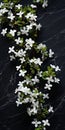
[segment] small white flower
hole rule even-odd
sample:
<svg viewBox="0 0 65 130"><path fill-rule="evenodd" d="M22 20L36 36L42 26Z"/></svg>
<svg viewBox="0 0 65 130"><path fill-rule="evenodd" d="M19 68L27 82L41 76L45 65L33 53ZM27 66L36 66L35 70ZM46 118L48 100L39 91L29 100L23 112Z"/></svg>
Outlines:
<svg viewBox="0 0 65 130"><path fill-rule="evenodd" d="M23 81L27 84L27 85L31 83L29 82L31 82L29 78L25 78L27 79Z"/></svg>
<svg viewBox="0 0 65 130"><path fill-rule="evenodd" d="M51 64L50 65L54 70L55 68L56 73L58 71L60 71L62 70L58 67L60 66L56 66Z"/></svg>
<svg viewBox="0 0 65 130"><path fill-rule="evenodd" d="M24 77L27 72L26 70L19 70L20 74L19 72L19 76L20 76Z"/></svg>
<svg viewBox="0 0 65 130"><path fill-rule="evenodd" d="M46 47L46 45L41 43L37 46L37 49L41 49Z"/></svg>
<svg viewBox="0 0 65 130"><path fill-rule="evenodd" d="M43 63L40 58L36 58L38 59L35 58L33 59L32 60L31 58L30 63L34 63L40 65Z"/></svg>
<svg viewBox="0 0 65 130"><path fill-rule="evenodd" d="M4 29L3 28L1 33L4 37L7 32L7 28Z"/></svg>
<svg viewBox="0 0 65 130"><path fill-rule="evenodd" d="M12 30L12 28L9 33L10 34L14 37L15 36L16 30Z"/></svg>
<svg viewBox="0 0 65 130"><path fill-rule="evenodd" d="M20 9L22 6L23 5L19 4L14 6L17 8Z"/></svg>
<svg viewBox="0 0 65 130"><path fill-rule="evenodd" d="M44 0L44 1L42 5L43 9L44 8L48 6L48 0Z"/></svg>
<svg viewBox="0 0 65 130"><path fill-rule="evenodd" d="M7 18L11 20L11 23L14 19L16 17L12 14L14 13L10 13L10 14Z"/></svg>
<svg viewBox="0 0 65 130"><path fill-rule="evenodd" d="M31 25L27 25L26 27L28 31L31 30L32 30L32 25L30 24Z"/></svg>
<svg viewBox="0 0 65 130"><path fill-rule="evenodd" d="M44 90L45 89L51 90L52 84L45 84Z"/></svg>
<svg viewBox="0 0 65 130"><path fill-rule="evenodd" d="M39 71L37 75L40 77L42 77L42 71L40 71L40 73Z"/></svg>
<svg viewBox="0 0 65 130"><path fill-rule="evenodd" d="M25 12L20 11L20 12L15 15L17 15L21 18L24 13Z"/></svg>
<svg viewBox="0 0 65 130"><path fill-rule="evenodd" d="M30 38L25 40L27 44L29 44L32 48L33 43L34 45L34 40L33 40Z"/></svg>
<svg viewBox="0 0 65 130"><path fill-rule="evenodd" d="M55 77L55 79L54 77L55 83L59 83L60 81L60 79Z"/></svg>
<svg viewBox="0 0 65 130"><path fill-rule="evenodd" d="M29 5L33 8L37 8L37 6L33 4Z"/></svg>
<svg viewBox="0 0 65 130"><path fill-rule="evenodd" d="M8 12L9 11L5 8L1 9L1 10L3 14Z"/></svg>
<svg viewBox="0 0 65 130"><path fill-rule="evenodd" d="M15 52L14 47L14 46L10 47L9 48L8 54L9 53L14 53Z"/></svg>
<svg viewBox="0 0 65 130"><path fill-rule="evenodd" d="M43 99L49 99L49 94L43 94Z"/></svg>
<svg viewBox="0 0 65 130"><path fill-rule="evenodd" d="M49 58L52 58L54 54L55 53L51 50L53 49L49 49Z"/></svg>
<svg viewBox="0 0 65 130"><path fill-rule="evenodd" d="M28 103L29 102L29 98L25 98L23 101L23 103Z"/></svg>
<svg viewBox="0 0 65 130"><path fill-rule="evenodd" d="M37 121L37 119L34 119L34 121L32 121L32 124L34 124L36 128L41 124L41 121Z"/></svg>
<svg viewBox="0 0 65 130"><path fill-rule="evenodd" d="M15 56L14 55L10 55L10 61L11 61L15 60Z"/></svg>
<svg viewBox="0 0 65 130"><path fill-rule="evenodd" d="M21 49L17 52L16 52L15 56L18 57L22 57L20 58L25 57L26 51L25 51L22 49Z"/></svg>
<svg viewBox="0 0 65 130"><path fill-rule="evenodd" d="M50 124L48 119L44 120L42 120L43 125L46 126L50 126Z"/></svg>
<svg viewBox="0 0 65 130"><path fill-rule="evenodd" d="M40 32L41 26L40 22L37 26L36 24L36 30L39 30Z"/></svg>
<svg viewBox="0 0 65 130"><path fill-rule="evenodd" d="M25 40L26 44L25 43L26 49L26 50L31 49L32 45L33 47L34 41L30 38Z"/></svg>
<svg viewBox="0 0 65 130"><path fill-rule="evenodd" d="M0 8L3 8L1 7L5 4L1 2L0 4Z"/></svg>
<svg viewBox="0 0 65 130"><path fill-rule="evenodd" d="M30 93L30 88L29 88L22 86L23 87L19 87L17 91L18 91L22 92L26 95Z"/></svg>
<svg viewBox="0 0 65 130"><path fill-rule="evenodd" d="M50 82L54 82L54 80L52 76L48 77L45 79L48 80L48 84L50 84Z"/></svg>
<svg viewBox="0 0 65 130"><path fill-rule="evenodd" d="M54 69L55 69L55 65L50 64L50 66Z"/></svg>
<svg viewBox="0 0 65 130"><path fill-rule="evenodd" d="M53 114L54 111L52 106L50 106L48 110L49 114L51 111Z"/></svg>
<svg viewBox="0 0 65 130"><path fill-rule="evenodd" d="M34 84L39 83L39 80L36 75L33 80L32 78L32 80Z"/></svg>
<svg viewBox="0 0 65 130"><path fill-rule="evenodd" d="M25 63L25 58L23 56L21 59L20 57L21 65L24 61Z"/></svg>
<svg viewBox="0 0 65 130"><path fill-rule="evenodd" d="M26 27L23 27L23 29L21 29L21 33L24 35L28 36L28 31Z"/></svg>
<svg viewBox="0 0 65 130"><path fill-rule="evenodd" d="M21 65L17 66L16 67L17 71L21 69Z"/></svg>
<svg viewBox="0 0 65 130"><path fill-rule="evenodd" d="M55 69L56 73L57 71L61 71L61 70L58 65L57 67L56 65Z"/></svg>
<svg viewBox="0 0 65 130"><path fill-rule="evenodd" d="M20 80L18 84L19 87L23 87L23 81L21 82Z"/></svg>
<svg viewBox="0 0 65 130"><path fill-rule="evenodd" d="M31 13L28 13L25 17L30 20L32 21L36 21L37 17L37 16Z"/></svg>
<svg viewBox="0 0 65 130"><path fill-rule="evenodd" d="M16 44L18 45L18 44L23 42L19 36L18 39L15 39Z"/></svg>

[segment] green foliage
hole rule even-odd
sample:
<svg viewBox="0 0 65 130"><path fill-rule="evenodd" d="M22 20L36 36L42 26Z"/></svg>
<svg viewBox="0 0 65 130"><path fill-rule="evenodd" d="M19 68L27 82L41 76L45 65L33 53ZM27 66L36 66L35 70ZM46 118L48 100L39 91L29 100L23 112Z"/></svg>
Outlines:
<svg viewBox="0 0 65 130"><path fill-rule="evenodd" d="M49 76L55 77L56 75L56 74L53 68L49 66L47 67L47 71L44 71L42 75L43 79L47 78L45 77L51 77Z"/></svg>
<svg viewBox="0 0 65 130"><path fill-rule="evenodd" d="M13 3L17 3L21 1L22 0L3 0L4 3L13 2Z"/></svg>

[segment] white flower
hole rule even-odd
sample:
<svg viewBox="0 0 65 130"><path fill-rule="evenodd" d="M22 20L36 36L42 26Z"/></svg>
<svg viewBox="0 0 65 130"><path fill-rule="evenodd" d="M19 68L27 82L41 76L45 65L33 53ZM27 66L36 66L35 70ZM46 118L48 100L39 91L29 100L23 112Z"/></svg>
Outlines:
<svg viewBox="0 0 65 130"><path fill-rule="evenodd" d="M40 73L39 71L37 75L40 77L42 77L42 71L40 71Z"/></svg>
<svg viewBox="0 0 65 130"><path fill-rule="evenodd" d="M58 71L60 71L62 70L58 67L60 66L56 66L51 64L50 65L54 70L55 68L56 73Z"/></svg>
<svg viewBox="0 0 65 130"><path fill-rule="evenodd" d="M14 55L10 55L10 61L16 60L15 59Z"/></svg>
<svg viewBox="0 0 65 130"><path fill-rule="evenodd" d="M30 93L30 88L28 88L23 86L21 87L20 87L16 90L22 92L26 95Z"/></svg>
<svg viewBox="0 0 65 130"><path fill-rule="evenodd" d="M51 90L52 84L45 84L44 90L45 89Z"/></svg>
<svg viewBox="0 0 65 130"><path fill-rule="evenodd" d="M27 112L30 117L32 114L31 109L29 108L27 108Z"/></svg>
<svg viewBox="0 0 65 130"><path fill-rule="evenodd" d="M1 7L5 4L1 2L0 4L0 8L3 8Z"/></svg>
<svg viewBox="0 0 65 130"><path fill-rule="evenodd" d="M31 13L28 13L25 17L30 20L32 21L36 21L37 17L37 16Z"/></svg>
<svg viewBox="0 0 65 130"><path fill-rule="evenodd" d="M50 65L54 70L56 68L55 65L50 64Z"/></svg>
<svg viewBox="0 0 65 130"><path fill-rule="evenodd" d="M20 11L20 12L15 15L17 15L21 18L24 13L25 12Z"/></svg>
<svg viewBox="0 0 65 130"><path fill-rule="evenodd" d="M31 83L29 82L31 82L29 78L26 78L26 80L24 80L24 83L28 84L27 85Z"/></svg>
<svg viewBox="0 0 65 130"><path fill-rule="evenodd" d="M25 57L26 51L25 51L22 49L21 49L17 52L16 52L15 56L18 57L22 57L20 58Z"/></svg>
<svg viewBox="0 0 65 130"><path fill-rule="evenodd" d="M55 69L56 73L57 71L61 71L61 70L58 65L57 67L56 65Z"/></svg>
<svg viewBox="0 0 65 130"><path fill-rule="evenodd" d="M49 49L49 58L52 58L54 54L55 53L51 50L53 49Z"/></svg>
<svg viewBox="0 0 65 130"><path fill-rule="evenodd" d="M32 80L34 84L39 83L39 80L36 75L33 80L32 78Z"/></svg>
<svg viewBox="0 0 65 130"><path fill-rule="evenodd" d="M20 9L22 6L23 5L19 4L14 6L17 8Z"/></svg>
<svg viewBox="0 0 65 130"><path fill-rule="evenodd" d="M48 110L49 114L51 111L53 114L54 111L52 106L50 106Z"/></svg>
<svg viewBox="0 0 65 130"><path fill-rule="evenodd" d="M18 39L15 39L16 44L18 45L18 44L23 42L19 36Z"/></svg>
<svg viewBox="0 0 65 130"><path fill-rule="evenodd" d="M16 17L12 14L14 13L10 13L10 14L7 18L11 20L11 23L14 19Z"/></svg>
<svg viewBox="0 0 65 130"><path fill-rule="evenodd" d="M29 44L32 48L33 43L34 45L34 40L33 40L30 38L25 40L27 44Z"/></svg>
<svg viewBox="0 0 65 130"><path fill-rule="evenodd" d="M36 125L34 126L37 127L41 124L41 121L37 121L37 119L34 119L34 121L32 121L32 124Z"/></svg>
<svg viewBox="0 0 65 130"><path fill-rule="evenodd" d="M29 5L33 8L37 8L37 6L33 4Z"/></svg>
<svg viewBox="0 0 65 130"><path fill-rule="evenodd" d="M25 70L19 70L20 74L19 72L19 76L20 76L24 77L27 71Z"/></svg>
<svg viewBox="0 0 65 130"><path fill-rule="evenodd" d="M37 114L37 109L34 105L32 109L28 108L27 111L27 112L29 116Z"/></svg>
<svg viewBox="0 0 65 130"><path fill-rule="evenodd" d="M43 63L40 58L36 58L38 59L35 58L33 59L32 60L31 58L30 63L34 63L40 65Z"/></svg>
<svg viewBox="0 0 65 130"><path fill-rule="evenodd" d="M49 99L49 94L43 94L43 99Z"/></svg>
<svg viewBox="0 0 65 130"><path fill-rule="evenodd" d="M28 31L26 27L23 27L23 29L21 29L22 34L24 35L24 33L27 37L28 35Z"/></svg>
<svg viewBox="0 0 65 130"><path fill-rule="evenodd" d="M48 80L48 84L50 84L50 82L54 82L54 80L52 76L48 77L45 79Z"/></svg>
<svg viewBox="0 0 65 130"><path fill-rule="evenodd" d="M5 8L3 8L2 10L1 8L2 14L3 14L9 11Z"/></svg>
<svg viewBox="0 0 65 130"><path fill-rule="evenodd" d="M24 82L23 81L21 82L20 80L18 84L19 88L23 87Z"/></svg>
<svg viewBox="0 0 65 130"><path fill-rule="evenodd" d="M36 27L37 26L36 22L32 21L31 20L30 24L33 28L35 26Z"/></svg>
<svg viewBox="0 0 65 130"><path fill-rule="evenodd" d="M25 63L25 58L23 56L21 59L20 57L21 65L24 61Z"/></svg>
<svg viewBox="0 0 65 130"><path fill-rule="evenodd" d="M48 6L48 0L44 0L44 1L42 5L43 9L44 8Z"/></svg>
<svg viewBox="0 0 65 130"><path fill-rule="evenodd" d="M41 49L46 47L46 45L41 43L37 46L37 49Z"/></svg>
<svg viewBox="0 0 65 130"><path fill-rule="evenodd" d="M25 98L23 101L23 103L28 103L29 102L29 98Z"/></svg>
<svg viewBox="0 0 65 130"><path fill-rule="evenodd" d="M3 28L1 33L4 37L7 32L7 28L4 29Z"/></svg>
<svg viewBox="0 0 65 130"><path fill-rule="evenodd" d="M15 36L16 30L12 30L12 28L9 33L10 34L14 37Z"/></svg>
<svg viewBox="0 0 65 130"><path fill-rule="evenodd" d="M55 83L59 83L60 81L60 79L55 77L55 79L54 77Z"/></svg>
<svg viewBox="0 0 65 130"><path fill-rule="evenodd" d="M26 50L31 49L32 45L33 47L34 41L30 38L25 40L26 44L25 43L26 49Z"/></svg>
<svg viewBox="0 0 65 130"><path fill-rule="evenodd" d="M22 105L22 102L17 100L16 103L18 108L19 105Z"/></svg>
<svg viewBox="0 0 65 130"><path fill-rule="evenodd" d="M50 126L50 124L48 119L44 120L42 120L43 125L46 126Z"/></svg>
<svg viewBox="0 0 65 130"><path fill-rule="evenodd" d="M17 71L21 69L21 65L17 66L16 67Z"/></svg>
<svg viewBox="0 0 65 130"><path fill-rule="evenodd" d="M39 30L40 31L41 26L40 22L37 26L36 24L36 30Z"/></svg>
<svg viewBox="0 0 65 130"><path fill-rule="evenodd" d="M30 24L31 25L27 25L26 27L28 31L32 29L32 25Z"/></svg>
<svg viewBox="0 0 65 130"><path fill-rule="evenodd" d="M8 54L9 53L14 53L15 52L14 47L14 46L10 47L9 48Z"/></svg>

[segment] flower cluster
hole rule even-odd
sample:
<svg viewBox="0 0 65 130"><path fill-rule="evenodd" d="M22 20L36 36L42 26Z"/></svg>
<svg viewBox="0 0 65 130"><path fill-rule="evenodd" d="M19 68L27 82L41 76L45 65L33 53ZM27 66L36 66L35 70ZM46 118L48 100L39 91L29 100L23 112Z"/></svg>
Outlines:
<svg viewBox="0 0 65 130"><path fill-rule="evenodd" d="M49 98L49 94L48 91L50 91L53 86L53 84L61 82L60 81L60 79L56 77L56 75L57 71L61 71L60 70L59 66L54 66L56 65L51 64L44 69L43 70L44 63L47 59L51 58L54 56L54 52L50 49L48 50L46 45L42 43L37 43L36 37L37 39L38 35L38 31L39 32L41 28L41 24L37 22L37 16L36 14L37 6L33 4L26 6L22 7L24 6L20 4L15 4L10 2L6 3L2 3L1 1L0 6L0 22L2 26L1 36L2 35L7 37L12 40L13 46L9 47L9 51L8 52L10 55L10 61L17 60L16 69L18 72L19 77L21 77L21 79L18 84L16 89L15 92L18 96L16 103L17 103L17 106L24 104L28 104L27 111L27 112L29 116L33 116L34 120L33 118L32 124L35 126L35 130L46 130L46 126L50 126L49 120L47 119L47 115L52 112L54 112L53 107L48 105L46 102ZM44 1L42 0L41 2L43 2L43 5L44 9L47 5L47 1L45 0ZM40 1L41 0L36 0L36 2L40 2Z"/></svg>
<svg viewBox="0 0 65 130"><path fill-rule="evenodd" d="M48 6L48 0L33 0L34 3L38 3L42 4L42 7L45 8Z"/></svg>

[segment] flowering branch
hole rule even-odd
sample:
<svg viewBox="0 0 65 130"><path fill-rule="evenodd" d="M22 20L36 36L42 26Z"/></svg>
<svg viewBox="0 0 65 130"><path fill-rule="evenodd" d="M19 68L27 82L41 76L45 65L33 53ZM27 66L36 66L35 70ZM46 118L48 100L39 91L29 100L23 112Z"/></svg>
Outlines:
<svg viewBox="0 0 65 130"><path fill-rule="evenodd" d="M49 59L53 58L54 54L54 52L50 48L49 51L46 45L41 43L37 43L37 39L39 32L41 28L41 24L37 22L37 17L36 13L37 9L37 6L33 4L26 6L22 7L24 6L20 4L16 4L9 1L9 2L4 0L4 3L1 2L0 5L0 21L2 29L1 34L2 35L8 37L8 39L12 39L11 40L14 45L10 47L8 52L10 55L10 61L17 60L16 69L18 72L20 78L21 76L21 80L19 82L15 91L15 94L18 94L18 97L16 102L17 104L17 106L25 104L28 104L27 111L27 112L29 116L33 116L33 120L32 123L35 127L35 130L46 130L46 126L50 126L49 120L47 118L49 114L49 113L54 112L53 107L48 105L46 102L49 97L49 92L53 86L53 84L59 83L60 81L60 79L56 77L56 75L57 71L61 71L60 70L59 66L54 66L56 65L51 64L44 69L43 70L44 62L47 61ZM38 1L34 0L34 2L41 2L42 6L45 8L47 5L47 1L39 0ZM40 90L43 89L43 91Z"/></svg>

